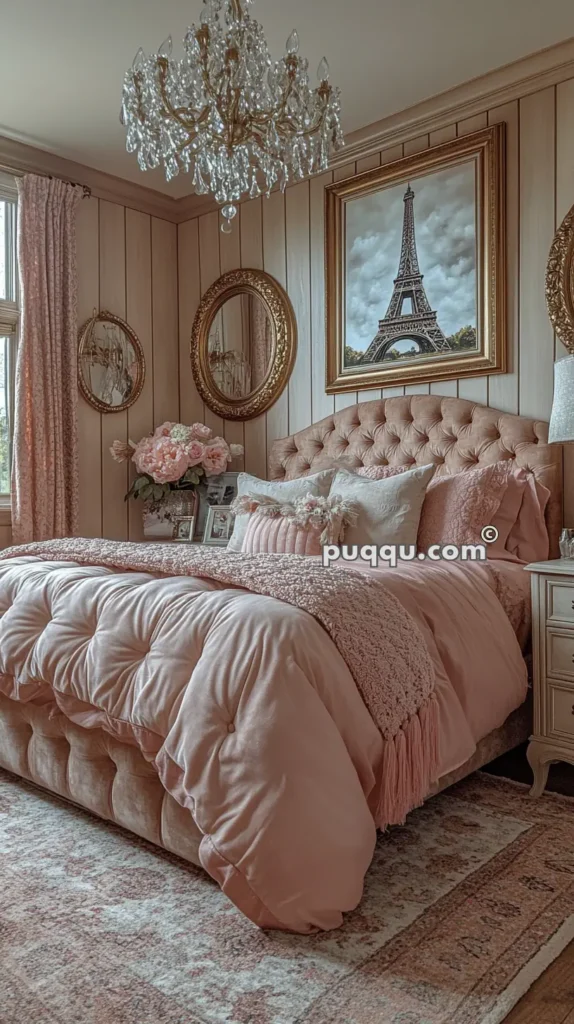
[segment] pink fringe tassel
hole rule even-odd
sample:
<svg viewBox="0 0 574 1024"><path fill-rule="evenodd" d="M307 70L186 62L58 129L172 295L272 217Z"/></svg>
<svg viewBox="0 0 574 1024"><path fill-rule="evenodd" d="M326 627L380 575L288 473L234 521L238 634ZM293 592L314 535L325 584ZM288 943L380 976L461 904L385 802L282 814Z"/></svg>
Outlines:
<svg viewBox="0 0 574 1024"><path fill-rule="evenodd" d="M432 693L419 711L404 723L395 736L384 740L379 798L375 818L376 827L383 829L392 824L403 824L409 811L422 804L438 774L438 703Z"/></svg>

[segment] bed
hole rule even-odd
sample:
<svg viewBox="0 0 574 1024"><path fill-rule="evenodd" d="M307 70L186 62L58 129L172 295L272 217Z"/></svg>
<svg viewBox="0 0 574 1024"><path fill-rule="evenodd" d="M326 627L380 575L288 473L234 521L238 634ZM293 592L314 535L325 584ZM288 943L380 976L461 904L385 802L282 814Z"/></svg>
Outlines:
<svg viewBox="0 0 574 1024"><path fill-rule="evenodd" d="M547 424L455 399L435 396L407 396L353 405L273 445L270 456L270 479L291 479L315 472L329 459L345 459L349 466L437 464L437 473L458 472L505 458L530 471L551 491L545 516L552 556L556 554L562 518L562 475L561 448L547 445ZM114 822L197 865L207 866L200 847L206 836L196 823L189 800L186 807L177 784L167 787L162 783L152 754L116 729L114 734L89 715L89 709L69 717L42 694L37 700L0 694L0 766L104 818ZM527 701L512 712L504 723L479 739L470 758L439 778L430 791L436 792L522 742L530 729L530 713ZM337 927L343 911L358 901L356 884L339 909L298 921L241 907L257 924L304 931L317 927ZM220 857L218 882L239 905L226 861ZM6 617L9 602L4 592L1 614ZM157 573L160 582L169 584L170 574ZM9 673L5 664L2 678L7 682ZM224 582L212 588L220 595ZM30 558L24 568L30 576ZM283 853L276 848L278 864ZM261 615L261 604L252 613Z"/></svg>

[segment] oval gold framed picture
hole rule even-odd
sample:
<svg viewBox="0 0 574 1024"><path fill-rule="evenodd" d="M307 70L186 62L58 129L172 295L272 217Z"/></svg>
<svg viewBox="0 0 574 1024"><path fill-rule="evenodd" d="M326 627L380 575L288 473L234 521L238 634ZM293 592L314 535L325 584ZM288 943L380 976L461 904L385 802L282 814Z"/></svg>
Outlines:
<svg viewBox="0 0 574 1024"><path fill-rule="evenodd" d="M105 413L120 412L130 407L140 395L144 384L146 370L144 352L137 336L125 321L109 311L96 312L80 329L78 348L78 380L80 389L87 402L100 412Z"/></svg>

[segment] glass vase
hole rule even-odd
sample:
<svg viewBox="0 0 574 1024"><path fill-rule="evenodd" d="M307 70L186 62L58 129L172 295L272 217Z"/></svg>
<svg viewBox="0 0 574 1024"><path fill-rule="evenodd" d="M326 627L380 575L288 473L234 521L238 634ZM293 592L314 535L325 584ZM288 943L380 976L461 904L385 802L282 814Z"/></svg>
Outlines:
<svg viewBox="0 0 574 1024"><path fill-rule="evenodd" d="M143 513L143 527L144 537L148 540L171 540L173 536L174 520L180 517L185 518L194 517L196 524L199 510L199 496L197 490L174 490L169 493L167 497L158 502L145 502Z"/></svg>
<svg viewBox="0 0 574 1024"><path fill-rule="evenodd" d="M564 528L561 532L559 543L560 553L562 559L570 560L574 560L574 530Z"/></svg>

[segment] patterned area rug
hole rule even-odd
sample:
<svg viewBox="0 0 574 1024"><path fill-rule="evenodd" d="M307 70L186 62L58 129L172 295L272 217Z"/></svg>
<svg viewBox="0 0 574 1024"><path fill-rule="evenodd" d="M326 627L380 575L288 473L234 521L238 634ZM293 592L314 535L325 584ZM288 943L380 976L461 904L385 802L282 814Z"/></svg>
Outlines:
<svg viewBox="0 0 574 1024"><path fill-rule="evenodd" d="M574 935L574 801L549 795L532 802L523 786L476 774L411 815L406 825L380 838L361 904L339 931L307 937L261 932L242 917L203 872L0 771L0 1021L7 1024L351 1024L497 1024Z"/></svg>

